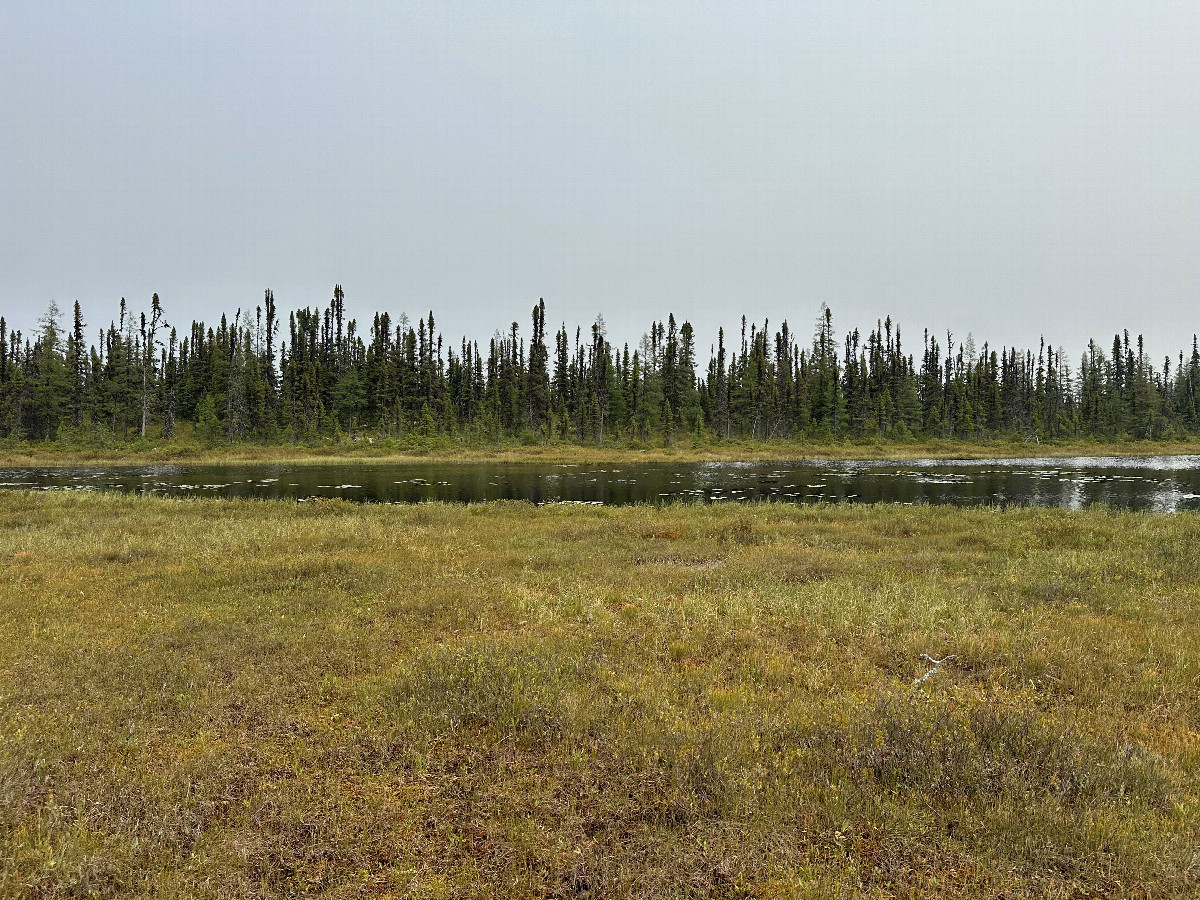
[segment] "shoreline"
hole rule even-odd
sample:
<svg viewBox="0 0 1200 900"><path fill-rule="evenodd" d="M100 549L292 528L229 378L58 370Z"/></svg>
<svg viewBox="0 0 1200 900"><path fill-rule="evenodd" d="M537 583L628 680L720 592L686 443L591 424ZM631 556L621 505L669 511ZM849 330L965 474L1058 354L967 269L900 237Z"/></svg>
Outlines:
<svg viewBox="0 0 1200 900"><path fill-rule="evenodd" d="M702 463L707 462L774 462L820 460L961 460L1097 457L1142 457L1200 455L1200 441L1160 442L1147 441L1034 443L999 441L974 443L945 441L928 441L907 443L873 442L825 444L799 443L760 444L748 442L644 448L594 447L568 444L498 446L490 448L450 447L413 448L361 443L307 447L292 445L242 445L206 449L192 444L108 449L64 449L35 445L0 449L0 468L93 465L128 466L167 464L220 465L406 464L421 463L584 464L650 462Z"/></svg>

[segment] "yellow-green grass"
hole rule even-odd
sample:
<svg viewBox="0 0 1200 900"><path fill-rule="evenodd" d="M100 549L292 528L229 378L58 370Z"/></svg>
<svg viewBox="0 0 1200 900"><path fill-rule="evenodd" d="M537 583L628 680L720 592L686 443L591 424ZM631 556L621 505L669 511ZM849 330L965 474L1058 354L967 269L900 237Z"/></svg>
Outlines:
<svg viewBox="0 0 1200 900"><path fill-rule="evenodd" d="M1023 510L829 506L532 507L524 504L386 506L142 499L111 495L0 493L0 897L162 896L167 897L326 896L1196 897L1200 883L1200 516ZM914 689L924 654L957 656Z"/></svg>
<svg viewBox="0 0 1200 900"><path fill-rule="evenodd" d="M476 446L458 445L446 438L408 442L380 441L365 438L322 445L274 444L266 445L249 443L207 447L188 437L167 441L150 439L99 447L23 442L0 446L0 466L43 465L189 463L294 463L442 461L524 463L598 463L748 461L777 461L811 459L966 459L1095 456L1150 456L1200 454L1199 441L1091 441L1085 440L1038 442L1000 439L976 442L949 440L918 440L901 442L882 440L809 442L787 441L698 441L687 438L667 445L607 444L600 446L557 442L528 445L512 442Z"/></svg>

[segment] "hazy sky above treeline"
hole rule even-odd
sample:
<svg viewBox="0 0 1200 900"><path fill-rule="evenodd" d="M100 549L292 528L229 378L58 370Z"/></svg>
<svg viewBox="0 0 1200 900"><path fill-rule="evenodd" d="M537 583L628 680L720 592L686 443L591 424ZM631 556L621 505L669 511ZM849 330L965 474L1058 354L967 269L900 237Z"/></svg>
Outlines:
<svg viewBox="0 0 1200 900"><path fill-rule="evenodd" d="M733 330L740 316L788 323L807 341L821 302L830 303L839 332L892 314L915 352L925 326L1027 348L1043 333L1076 357L1090 335L1107 344L1119 327L1144 332L1156 360L1189 346L1200 323L1200 10L1196 3L572 3L51 3L13 0L0 5L0 314L27 331L50 302L83 304L91 335L115 316L121 295L141 310L156 290L176 326L258 304L271 286L281 309L328 302L336 281L345 288L348 312L364 320L378 308L415 318L431 308L452 344L465 333L482 341L514 319L529 333L529 310L544 296L550 324L587 325L602 311L614 343L635 342L653 318L690 318L703 356L721 324Z"/></svg>

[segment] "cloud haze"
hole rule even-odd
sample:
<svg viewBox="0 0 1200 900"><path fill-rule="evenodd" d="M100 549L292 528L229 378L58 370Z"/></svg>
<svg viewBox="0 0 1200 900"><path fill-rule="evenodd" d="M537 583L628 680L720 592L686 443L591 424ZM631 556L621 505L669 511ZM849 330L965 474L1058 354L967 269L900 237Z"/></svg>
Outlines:
<svg viewBox="0 0 1200 900"><path fill-rule="evenodd" d="M840 329L894 315L914 341L925 326L1026 347L1044 333L1076 356L1089 335L1107 342L1118 327L1144 332L1157 359L1190 345L1200 313L1200 8L1193 4L1063 3L496 4L492 5L303 3L115 4L10 2L0 10L0 313L27 330L50 301L82 303L93 333L112 316L122 295L141 308L157 290L176 325L257 304L270 286L282 308L326 302L339 281L352 314L434 310L445 336L485 338L515 318L527 334L531 305L545 296L551 322L588 323L602 311L615 342L632 341L669 310L694 322L703 348L743 313L808 332L821 301L832 305Z"/></svg>

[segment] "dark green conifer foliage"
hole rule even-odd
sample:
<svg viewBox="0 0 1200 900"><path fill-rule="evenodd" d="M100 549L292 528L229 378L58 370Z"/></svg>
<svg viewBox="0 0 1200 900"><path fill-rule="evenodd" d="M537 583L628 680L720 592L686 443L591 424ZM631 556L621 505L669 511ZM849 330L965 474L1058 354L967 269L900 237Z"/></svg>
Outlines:
<svg viewBox="0 0 1200 900"><path fill-rule="evenodd" d="M364 332L347 314L345 293L338 284L327 308L300 308L287 315L284 339L273 292L265 291L262 306L209 327L196 321L181 334L171 327L157 294L146 311L132 312L122 298L115 318L88 347L83 311L76 302L69 330L53 303L32 338L13 331L0 315L0 437L45 441L65 434L101 442L174 434L181 422L205 442L384 438L492 442L509 436L542 441L671 441L691 437L756 439L925 436L966 439L1006 436L1032 440L1080 437L1152 439L1200 434L1200 345L1153 365L1141 336L1115 335L1110 356L1093 340L1073 372L1062 350L1043 339L1035 350L996 349L946 334L944 344L926 331L919 366L902 346L900 329L889 317L835 341L832 311L822 305L809 346L802 348L786 322L775 328L742 318L740 342L729 348L722 328L705 366L696 357L694 329L688 321L651 322L639 348L612 348L601 316L585 336L561 326L548 347L544 299L533 307L530 339L523 341L517 322L492 337L484 354L472 339L447 345L430 312L411 327L406 316L377 312Z"/></svg>

